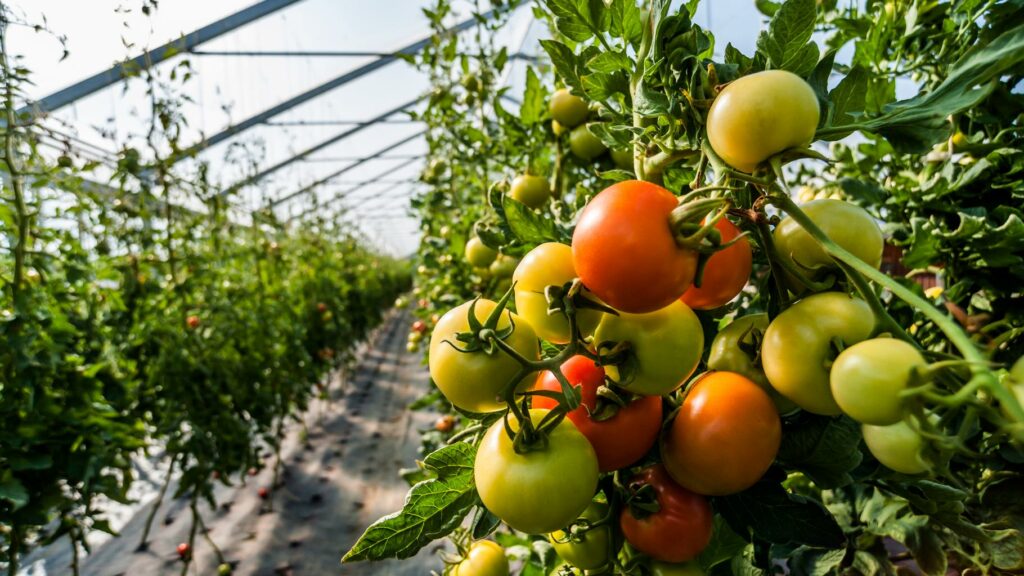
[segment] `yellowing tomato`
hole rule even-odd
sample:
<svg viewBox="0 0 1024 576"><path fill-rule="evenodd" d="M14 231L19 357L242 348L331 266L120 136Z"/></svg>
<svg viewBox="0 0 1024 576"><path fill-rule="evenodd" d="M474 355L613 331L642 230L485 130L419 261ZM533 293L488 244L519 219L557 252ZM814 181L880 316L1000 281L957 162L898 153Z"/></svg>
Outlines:
<svg viewBox="0 0 1024 576"><path fill-rule="evenodd" d="M474 236L467 241L465 248L465 255L466 259L472 266L480 268L487 268L497 257L497 251L485 245L478 237Z"/></svg>
<svg viewBox="0 0 1024 576"><path fill-rule="evenodd" d="M550 100L549 105L549 109L552 119L565 128L574 128L583 122L589 114L589 108L586 102L581 98L570 93L568 89L560 89L555 91Z"/></svg>
<svg viewBox="0 0 1024 576"><path fill-rule="evenodd" d="M493 541L483 540L473 543L469 549L464 560L452 568L451 576L508 576L510 572L509 562L502 547Z"/></svg>
<svg viewBox="0 0 1024 576"><path fill-rule="evenodd" d="M806 146L812 141L819 119L819 106L817 97L812 88L800 77L790 72L779 70L769 70L742 77L728 84L715 99L707 117L707 129L709 141L716 154L732 167L744 172L752 172L770 157L790 148Z"/></svg>
<svg viewBox="0 0 1024 576"><path fill-rule="evenodd" d="M548 304L544 291L550 285L561 287L576 278L571 247L564 244L550 242L539 245L524 256L513 274L515 285L515 301L518 314L526 319L542 339L558 344L569 343L570 327L567 317L563 314L547 314ZM592 309L579 309L576 318L582 336L591 336L602 316L602 312ZM596 300L585 288L582 293L591 299Z"/></svg>

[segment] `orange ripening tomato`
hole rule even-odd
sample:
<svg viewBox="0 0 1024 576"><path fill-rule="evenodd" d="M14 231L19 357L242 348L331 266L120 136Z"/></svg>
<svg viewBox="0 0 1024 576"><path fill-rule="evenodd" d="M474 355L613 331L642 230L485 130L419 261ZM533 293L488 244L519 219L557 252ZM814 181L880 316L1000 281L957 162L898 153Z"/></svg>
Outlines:
<svg viewBox="0 0 1024 576"><path fill-rule="evenodd" d="M742 491L756 483L766 472L777 455L781 441L781 421L772 399L761 387L741 375L730 372L712 372L699 379L688 392L675 420L663 438L662 455L666 469L675 481L685 488L704 495L727 495Z"/></svg>
<svg viewBox="0 0 1024 576"><path fill-rule="evenodd" d="M594 447L601 472L618 470L636 462L654 445L661 427L662 403L660 396L639 396L625 406L619 407L612 417L602 420L598 407L598 388L605 383L605 370L586 356L576 355L562 364L561 370L572 387L580 387L581 405L566 415ZM551 371L545 371L539 377L534 389L561 392L562 388L556 376ZM533 408L553 409L558 405L555 399L536 395L533 399Z"/></svg>
<svg viewBox="0 0 1024 576"><path fill-rule="evenodd" d="M741 291L749 279L752 267L752 251L748 240L744 237L730 246L711 255L704 267L700 287L693 285L682 295L682 301L693 309L706 310L717 308L733 300ZM723 217L714 225L721 236L722 245L732 241L742 234L739 228Z"/></svg>
<svg viewBox="0 0 1024 576"><path fill-rule="evenodd" d="M634 180L616 183L595 196L583 210L572 239L574 268L585 286L611 307L628 313L645 313L661 309L680 297L692 283L696 270L698 255L696 251L682 248L675 241L669 218L672 211L677 205L677 198L669 191L652 183Z"/></svg>

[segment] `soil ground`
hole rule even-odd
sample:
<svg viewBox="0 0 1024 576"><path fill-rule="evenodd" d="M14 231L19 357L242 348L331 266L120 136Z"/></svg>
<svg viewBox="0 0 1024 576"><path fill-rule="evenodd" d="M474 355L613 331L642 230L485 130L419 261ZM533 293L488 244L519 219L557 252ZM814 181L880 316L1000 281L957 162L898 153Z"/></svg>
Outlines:
<svg viewBox="0 0 1024 576"><path fill-rule="evenodd" d="M443 567L434 547L428 547L411 560L339 565L340 558L372 521L401 507L409 486L397 473L400 468L414 466L420 429L432 425L434 414L407 411L405 407L422 394L430 378L418 355L404 350L411 319L407 312L391 314L361 355L355 369L348 378L336 377L330 387L332 400L314 405L305 418L308 428L307 443L301 443L301 426L295 424L282 450L283 471L281 484L265 502L258 496L259 487L269 487L273 480L273 458L269 456L264 470L234 486L218 486L216 511L203 504L199 506L210 538L219 546L226 560L234 565L235 576L424 575ZM177 544L188 540L191 518L188 498L167 498L158 510L145 552L137 550L146 516L153 504L142 505L116 536L96 548L79 562L82 576L160 576L181 574L183 565L176 553ZM24 565L34 565L31 574L71 574L69 545L59 542L32 555ZM198 535L189 574L206 575L217 574L217 561L211 545Z"/></svg>

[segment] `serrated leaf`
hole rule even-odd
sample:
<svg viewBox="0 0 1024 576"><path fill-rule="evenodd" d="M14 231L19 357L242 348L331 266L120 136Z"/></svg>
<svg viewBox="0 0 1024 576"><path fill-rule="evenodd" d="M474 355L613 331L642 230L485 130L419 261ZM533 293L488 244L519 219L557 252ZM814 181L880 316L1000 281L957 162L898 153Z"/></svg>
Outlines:
<svg viewBox="0 0 1024 576"><path fill-rule="evenodd" d="M643 26L640 9L634 0L612 0L610 11L611 30L614 35L622 38L634 46L638 46L642 38Z"/></svg>
<svg viewBox="0 0 1024 576"><path fill-rule="evenodd" d="M526 125L537 123L543 116L545 106L546 92L541 84L537 75L532 67L527 67L526 76L526 84L519 113L521 121Z"/></svg>
<svg viewBox="0 0 1024 576"><path fill-rule="evenodd" d="M594 2L587 0L545 0L545 4L554 16L556 29L567 38L576 42L583 42L593 37L595 32L601 32L601 24L604 17L604 5L602 1Z"/></svg>
<svg viewBox="0 0 1024 576"><path fill-rule="evenodd" d="M611 73L619 71L629 71L632 67L632 63L626 55L618 52L603 52L587 62L587 67L591 70L604 73Z"/></svg>
<svg viewBox="0 0 1024 576"><path fill-rule="evenodd" d="M578 94L583 94L584 92L582 83L580 79L578 59L573 50L563 43L555 40L540 40L541 45L547 53L559 77L571 88Z"/></svg>
<svg viewBox="0 0 1024 576"><path fill-rule="evenodd" d="M477 506L473 519L471 523L471 530L473 539L477 540L485 538L495 531L501 523L501 519L492 513L483 506Z"/></svg>
<svg viewBox="0 0 1024 576"><path fill-rule="evenodd" d="M526 206L506 195L502 205L508 225L514 235L524 244L533 245L551 241L557 241L558 237L553 221L543 217Z"/></svg>
<svg viewBox="0 0 1024 576"><path fill-rule="evenodd" d="M726 520L738 535L755 535L759 538L775 544L793 544L824 548L837 548L845 546L846 538L835 519L821 503L789 492L767 477L745 491L729 496L714 498L715 508Z"/></svg>
<svg viewBox="0 0 1024 576"><path fill-rule="evenodd" d="M816 0L787 0L774 14L767 30L761 33L757 42L757 47L767 58L773 68L791 71L801 76L807 76L817 62L818 49L816 45L810 42L816 18Z"/></svg>
<svg viewBox="0 0 1024 576"><path fill-rule="evenodd" d="M370 526L343 558L343 562L392 558L407 558L416 554L421 548L434 540L445 536L461 524L462 520L478 500L473 479L474 446L464 442L442 447L424 460L424 466L437 474L437 478L424 481L413 486L402 509L395 513L381 518Z"/></svg>
<svg viewBox="0 0 1024 576"><path fill-rule="evenodd" d="M715 515L713 522L713 531L711 541L698 557L698 561L705 573L715 566L729 561L736 556L741 554L747 545L747 541L734 532L720 515Z"/></svg>
<svg viewBox="0 0 1024 576"><path fill-rule="evenodd" d="M830 112L829 123L834 125L855 122L855 114L860 115L864 109L868 80L868 73L860 67L854 67L829 94Z"/></svg>
<svg viewBox="0 0 1024 576"><path fill-rule="evenodd" d="M861 439L860 426L853 420L845 416L833 418L802 413L795 422L787 424L777 459L788 468L801 471L823 489L837 488L853 482L850 473L860 464L862 457L858 449Z"/></svg>

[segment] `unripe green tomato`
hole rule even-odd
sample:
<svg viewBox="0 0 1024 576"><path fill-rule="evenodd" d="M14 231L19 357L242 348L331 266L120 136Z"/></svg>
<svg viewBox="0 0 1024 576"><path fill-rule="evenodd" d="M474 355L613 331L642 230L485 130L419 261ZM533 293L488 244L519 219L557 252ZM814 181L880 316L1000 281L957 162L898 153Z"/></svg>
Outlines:
<svg viewBox="0 0 1024 576"><path fill-rule="evenodd" d="M561 287L577 277L573 264L571 247L564 244L550 242L539 245L525 255L516 268L514 273L516 310L534 329L540 338L556 344L567 344L570 339L570 327L567 317L562 314L547 314L548 304L544 291L550 285ZM592 335L603 314L600 310L582 308L577 310L576 320L581 336L586 337ZM583 289L582 294L590 300L597 300L588 290Z"/></svg>
<svg viewBox="0 0 1024 576"><path fill-rule="evenodd" d="M531 208L538 208L544 205L551 196L551 189L546 177L524 174L516 177L512 182L510 192L512 198Z"/></svg>
<svg viewBox="0 0 1024 576"><path fill-rule="evenodd" d="M567 129L560 123L556 120L552 120L551 125L553 134L557 137L559 137L565 133Z"/></svg>
<svg viewBox="0 0 1024 576"><path fill-rule="evenodd" d="M783 70L770 70L744 76L728 84L714 100L707 117L707 133L712 149L728 164L739 171L752 172L770 157L791 148L807 146L812 141L819 119L819 104L814 90L799 76Z"/></svg>
<svg viewBox="0 0 1024 576"><path fill-rule="evenodd" d="M658 561L651 562L651 576L704 576L705 573L698 562L694 561L678 564L671 564Z"/></svg>
<svg viewBox="0 0 1024 576"><path fill-rule="evenodd" d="M497 257L497 251L485 245L478 237L474 236L467 241L465 248L465 253L466 259L472 266L480 268L487 268Z"/></svg>
<svg viewBox="0 0 1024 576"><path fill-rule="evenodd" d="M572 130L570 134L570 149L574 155L583 160L590 161L604 153L607 149L601 140L591 132L586 125L580 125Z"/></svg>
<svg viewBox="0 0 1024 576"><path fill-rule="evenodd" d="M410 343L417 344L421 342L423 338L423 334L420 332L414 332L410 332L408 336L408 342Z"/></svg>
<svg viewBox="0 0 1024 576"><path fill-rule="evenodd" d="M406 350L410 353L415 353L419 351L419 344L417 343L411 342L407 342Z"/></svg>
<svg viewBox="0 0 1024 576"><path fill-rule="evenodd" d="M915 347L906 342L889 338L876 338L857 343L844 349L835 360L831 368L829 378L833 397L843 412L858 422L881 426L895 424L903 418L906 409L900 393L907 388L913 370L926 366L924 358Z"/></svg>
<svg viewBox="0 0 1024 576"><path fill-rule="evenodd" d="M762 367L771 385L778 391L807 411L822 415L837 415L842 412L832 395L829 379L829 372L833 338L838 339L848 346L867 339L874 329L875 319L872 310L864 301L839 292L823 292L804 298L774 318L765 332L761 350Z"/></svg>
<svg viewBox="0 0 1024 576"><path fill-rule="evenodd" d="M822 199L809 202L801 206L802 211L834 242L870 265L877 268L881 263L884 240L879 226L865 210L851 203L832 199ZM791 216L787 216L776 226L773 235L775 245L782 258L791 258L805 274L813 277L822 275L824 271L835 268L835 263L815 239Z"/></svg>
<svg viewBox="0 0 1024 576"><path fill-rule="evenodd" d="M230 564L226 563L223 563L218 566L218 576L229 576L232 572L232 568Z"/></svg>
<svg viewBox="0 0 1024 576"><path fill-rule="evenodd" d="M572 128L581 124L587 117L589 113L589 108L586 102L581 98L570 93L568 89L558 89L552 96L549 103L549 108L551 117L565 128Z"/></svg>
<svg viewBox="0 0 1024 576"><path fill-rule="evenodd" d="M725 371L737 373L749 379L768 393L780 414L788 414L798 409L797 405L774 389L768 381L761 366L759 350L753 349L754 357L740 347L755 347L755 334L759 343L769 324L767 313L758 313L739 317L717 333L712 343L708 360L708 367L712 370Z"/></svg>
<svg viewBox="0 0 1024 576"><path fill-rule="evenodd" d="M505 255L499 255L489 267L489 271L492 277L500 279L511 278L519 262L519 260L513 257Z"/></svg>
<svg viewBox="0 0 1024 576"><path fill-rule="evenodd" d="M895 424L884 426L862 425L862 431L865 442L869 450L880 463L894 471L906 474L921 474L931 469L931 465L923 456L924 441L920 434L903 420Z"/></svg>
<svg viewBox="0 0 1024 576"><path fill-rule="evenodd" d="M629 149L612 149L610 153L615 166L621 169L633 171L634 166L634 160L633 151Z"/></svg>
<svg viewBox="0 0 1024 576"><path fill-rule="evenodd" d="M502 547L493 541L483 540L473 543L467 553L466 558L452 569L451 576L508 576L510 568L508 560Z"/></svg>
<svg viewBox="0 0 1024 576"><path fill-rule="evenodd" d="M586 570L596 570L607 564L609 551L611 544L611 531L610 526L604 525L599 527L589 529L574 541L569 534L561 530L549 534L548 538L558 555L576 567ZM597 501L590 504L580 517L592 524L605 518L608 513L608 505Z"/></svg>
<svg viewBox="0 0 1024 576"><path fill-rule="evenodd" d="M476 92L480 90L481 86L480 80L475 73L469 72L464 75L460 80L460 84L469 92Z"/></svg>

